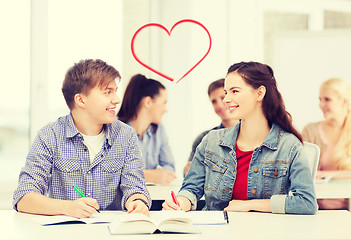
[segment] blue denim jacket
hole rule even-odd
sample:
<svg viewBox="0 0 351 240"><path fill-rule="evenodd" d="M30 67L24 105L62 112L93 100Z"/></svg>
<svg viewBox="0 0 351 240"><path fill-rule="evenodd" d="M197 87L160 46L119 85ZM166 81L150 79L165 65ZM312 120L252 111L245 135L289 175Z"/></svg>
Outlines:
<svg viewBox="0 0 351 240"><path fill-rule="evenodd" d="M301 143L293 134L285 132L280 126L273 124L270 131L261 146L254 149L248 172L248 180L247 199L270 199L270 205L273 213L315 214L317 210L317 205L312 177L307 158ZM228 205L231 200L233 188L236 176L236 141L240 126L240 122L235 127L228 129L213 130L203 139L197 149L190 168L184 180L178 196L183 196L188 198L192 204L192 209L196 209L196 201L205 195L205 205L204 210L223 210Z"/></svg>

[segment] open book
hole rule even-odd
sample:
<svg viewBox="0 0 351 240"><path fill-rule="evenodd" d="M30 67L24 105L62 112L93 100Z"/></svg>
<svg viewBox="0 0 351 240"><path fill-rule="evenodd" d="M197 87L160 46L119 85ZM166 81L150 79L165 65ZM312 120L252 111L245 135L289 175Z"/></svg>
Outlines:
<svg viewBox="0 0 351 240"><path fill-rule="evenodd" d="M147 215L137 213L123 214L117 216L112 222L109 226L109 230L111 234L150 234L158 232L181 233L200 233L196 227L192 223L192 218L182 211L159 211L157 212L152 212L151 217L145 216Z"/></svg>
<svg viewBox="0 0 351 240"><path fill-rule="evenodd" d="M92 224L95 223L108 223L112 222L112 220L116 218L116 215L114 215L110 213L95 213L89 218L77 218L69 216L63 215L46 216L42 215L36 215L31 219L38 223L44 226L49 225L59 224L80 223Z"/></svg>

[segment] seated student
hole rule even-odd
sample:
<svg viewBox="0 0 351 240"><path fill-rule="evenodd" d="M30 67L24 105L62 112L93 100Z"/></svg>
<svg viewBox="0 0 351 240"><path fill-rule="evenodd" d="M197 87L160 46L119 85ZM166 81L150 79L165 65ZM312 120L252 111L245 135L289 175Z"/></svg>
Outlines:
<svg viewBox="0 0 351 240"><path fill-rule="evenodd" d="M232 117L242 121L233 128L212 131L206 135L198 147L187 175L178 194L179 207L169 198L163 204L163 209L182 209L187 211L196 209L197 201L205 194L205 210L252 211L299 214L316 214L317 206L313 182L306 155L303 150L302 139L300 135L292 125L291 115L285 110L284 102L279 91L271 68L267 65L255 62L241 62L233 65L229 68L225 81L225 88L226 95L224 101L230 111Z"/></svg>
<svg viewBox="0 0 351 240"><path fill-rule="evenodd" d="M161 123L162 116L167 110L166 106L167 100L167 92L164 86L159 82L153 79L147 79L144 75L138 74L132 77L125 91L121 106L117 116L122 121L128 124L134 128L139 138L140 147L142 150L142 157L144 161L145 167L144 173L146 182L165 184L171 183L176 177L174 159L170 148L165 130Z"/></svg>
<svg viewBox="0 0 351 240"><path fill-rule="evenodd" d="M311 142L319 146L321 151L317 175L317 179L326 178L335 175L335 178L351 178L351 104L351 86L345 80L337 78L332 78L322 83L319 92L319 106L323 113L325 120L313 123L311 123L304 127L302 134L304 141ZM318 204L320 209L348 209L348 199L319 199Z"/></svg>
<svg viewBox="0 0 351 240"><path fill-rule="evenodd" d="M34 141L27 157L25 166L20 173L18 186L14 193L13 200L14 208L21 212L49 215L66 215L80 218L89 217L98 210L119 210L126 209L130 212L149 214L149 204L151 200L145 185L142 161L136 135L133 129L121 122L115 119L115 109L120 100L116 93L117 86L115 81L121 79L118 70L101 60L93 60L89 59L78 62L67 71L62 88L63 95L70 110L70 114L59 118L56 122L48 124L39 131ZM86 197L82 197L75 191L74 186L78 187Z"/></svg>
<svg viewBox="0 0 351 240"><path fill-rule="evenodd" d="M229 128L235 126L238 122L238 120L234 119L231 118L229 110L225 105L223 101L224 97L225 97L224 88L224 79L220 79L211 83L208 88L208 95L215 113L221 118L221 123L220 125L209 130L207 130L203 132L197 137L193 143L192 148L192 150L189 157L188 162L184 168L184 177L187 173L189 168L197 147L200 143L205 135L206 135L212 130L214 130L224 128Z"/></svg>

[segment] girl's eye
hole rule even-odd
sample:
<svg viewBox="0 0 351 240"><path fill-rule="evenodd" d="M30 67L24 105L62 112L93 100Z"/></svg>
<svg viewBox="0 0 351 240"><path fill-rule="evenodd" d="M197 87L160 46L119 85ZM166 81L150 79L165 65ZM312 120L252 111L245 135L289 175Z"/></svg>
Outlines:
<svg viewBox="0 0 351 240"><path fill-rule="evenodd" d="M238 91L237 90L233 90L232 93L237 93Z"/></svg>

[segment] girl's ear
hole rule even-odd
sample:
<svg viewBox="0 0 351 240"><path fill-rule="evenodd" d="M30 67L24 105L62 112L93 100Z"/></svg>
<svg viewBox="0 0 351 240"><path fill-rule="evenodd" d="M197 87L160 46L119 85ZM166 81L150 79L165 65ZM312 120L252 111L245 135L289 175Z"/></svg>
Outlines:
<svg viewBox="0 0 351 240"><path fill-rule="evenodd" d="M263 101L263 99L266 93L266 89L262 84L257 90L257 99L259 102Z"/></svg>
<svg viewBox="0 0 351 240"><path fill-rule="evenodd" d="M142 105L143 106L147 108L149 108L151 106L152 102L152 98L149 96L144 97L141 101Z"/></svg>
<svg viewBox="0 0 351 240"><path fill-rule="evenodd" d="M74 100L76 104L77 107L84 108L85 106L85 102L84 95L80 93L79 93L74 96Z"/></svg>

